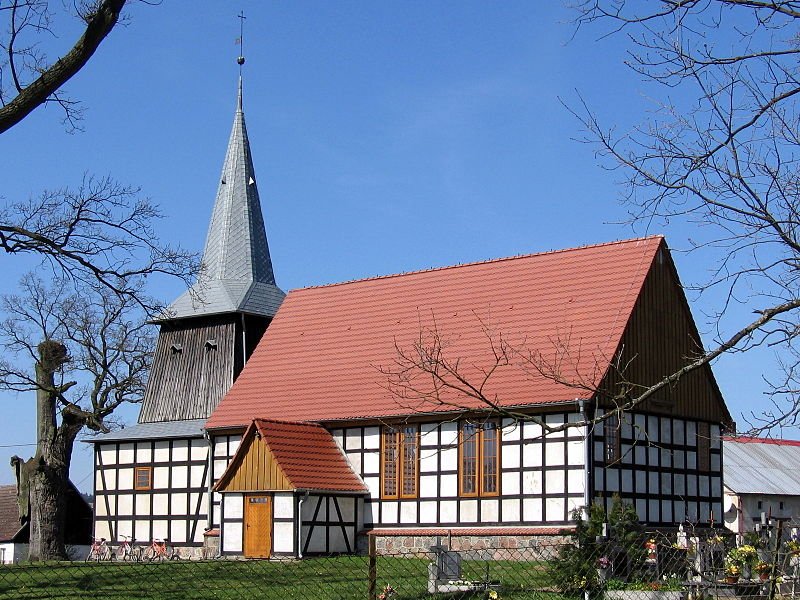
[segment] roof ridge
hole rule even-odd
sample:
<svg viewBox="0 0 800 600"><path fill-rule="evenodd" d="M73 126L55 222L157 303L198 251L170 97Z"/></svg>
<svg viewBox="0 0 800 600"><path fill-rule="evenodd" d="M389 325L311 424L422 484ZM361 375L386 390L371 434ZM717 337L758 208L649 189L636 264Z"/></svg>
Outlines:
<svg viewBox="0 0 800 600"><path fill-rule="evenodd" d="M794 440L779 438L761 438L753 436L743 436L723 436L723 440L726 441L741 443L759 443L775 445L794 446L800 446L800 440Z"/></svg>
<svg viewBox="0 0 800 600"><path fill-rule="evenodd" d="M324 428L320 423L312 421L306 421L290 420L270 418L255 417L252 421L261 421L279 424L292 425L301 425L315 427L319 427Z"/></svg>
<svg viewBox="0 0 800 600"><path fill-rule="evenodd" d="M395 278L427 273L502 262L521 259L565 253L602 247L654 240L664 240L665 236L661 234L618 240L593 244L589 244L563 249L557 249L502 257L430 268L353 279L325 284L306 286L289 290L289 294L309 290L329 288L351 284Z"/></svg>

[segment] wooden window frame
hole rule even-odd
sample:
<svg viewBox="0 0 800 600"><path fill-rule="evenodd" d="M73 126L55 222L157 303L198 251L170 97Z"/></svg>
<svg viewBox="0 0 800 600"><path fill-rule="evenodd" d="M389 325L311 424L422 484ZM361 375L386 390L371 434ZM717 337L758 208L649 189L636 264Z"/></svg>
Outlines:
<svg viewBox="0 0 800 600"><path fill-rule="evenodd" d="M400 426L385 426L381 433L380 497L384 499L415 499L419 497L420 432L418 425L402 425ZM413 473L411 479L413 483L413 491L406 491L406 485L409 481L406 471L408 464L405 452L405 442L408 436L409 430L412 430L414 454ZM386 493L385 489L387 472L390 468L394 471L395 489L394 493ZM396 449L396 457L393 465L387 465L387 441L393 437L392 443Z"/></svg>
<svg viewBox="0 0 800 600"><path fill-rule="evenodd" d="M501 475L500 471L501 461L501 431L499 422L495 420L476 423L468 421L462 422L459 428L458 482L459 496L469 498L476 497L496 497L500 495L500 489ZM495 469L493 490L486 490L488 477L485 469L484 452L486 447L484 432L490 429L496 433L496 438L494 443ZM476 483L474 492L465 490L464 477L466 452L465 448L468 443L475 443L475 469ZM474 434L465 433L465 429L471 426L476 429ZM472 440L468 439L466 435L472 435Z"/></svg>
<svg viewBox="0 0 800 600"><path fill-rule="evenodd" d="M153 489L153 467L149 466L138 466L134 468L134 489L137 491L148 491ZM140 485L139 473L147 473L147 485Z"/></svg>

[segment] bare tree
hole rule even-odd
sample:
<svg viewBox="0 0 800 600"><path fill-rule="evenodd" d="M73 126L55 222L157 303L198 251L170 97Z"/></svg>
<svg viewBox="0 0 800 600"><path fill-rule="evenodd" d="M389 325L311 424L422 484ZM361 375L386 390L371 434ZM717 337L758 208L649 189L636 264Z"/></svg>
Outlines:
<svg viewBox="0 0 800 600"><path fill-rule="evenodd" d="M631 2L623 0L583 0L576 5L578 29L600 30L603 36L626 35L629 42L627 65L661 93L662 100L641 126L622 134L601 122L587 101L574 111L589 132L584 141L595 145L609 168L618 169L624 184L623 198L633 224L647 228L682 221L698 225L689 251L701 253L704 262L716 261L711 278L695 286L699 293L717 292L723 300L711 317L717 332L710 349L698 355L687 368L707 363L723 353L744 352L760 346L772 348L783 370L781 378L766 381L768 402L753 413L751 423L755 430L800 424L800 363L796 346L800 303L800 240L798 234L800 203L800 174L797 161L800 148L800 1L745 0L664 0L660 2Z"/></svg>
<svg viewBox="0 0 800 600"><path fill-rule="evenodd" d="M67 278L58 279L49 287L29 274L21 281L21 294L3 297L1 305L8 318L0 324L0 340L5 350L0 366L0 388L20 392L35 391L37 402L37 447L35 455L27 461L15 456L11 461L17 472L19 497L30 520L30 560L65 559L64 535L66 496L73 445L81 430L107 431L114 410L124 403L139 402L143 395L151 358L154 331L144 321L145 314L133 296L119 295L99 284L89 285Z"/></svg>
<svg viewBox="0 0 800 600"><path fill-rule="evenodd" d="M0 40L0 48L3 52L0 62L0 134L21 121L37 107L47 103L57 103L64 110L64 122L70 130L77 128L82 117L82 111L78 102L68 97L63 91L62 86L84 67L102 42L118 22L126 0L97 0L76 2L74 6L77 14L86 24L85 30L69 51L52 63L42 51L39 43L42 36L51 35L52 10L47 0L0 0L0 15L6 14L8 23L6 33Z"/></svg>

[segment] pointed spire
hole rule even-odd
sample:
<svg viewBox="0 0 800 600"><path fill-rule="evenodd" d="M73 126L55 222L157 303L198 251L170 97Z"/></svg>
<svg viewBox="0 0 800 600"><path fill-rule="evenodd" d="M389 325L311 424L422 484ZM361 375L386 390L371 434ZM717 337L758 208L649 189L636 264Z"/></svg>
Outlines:
<svg viewBox="0 0 800 600"><path fill-rule="evenodd" d="M273 271L242 106L242 80L239 76L237 107L203 254L203 271L198 282L169 307L169 319L229 312L241 312L272 317L279 306L284 294L275 284Z"/></svg>

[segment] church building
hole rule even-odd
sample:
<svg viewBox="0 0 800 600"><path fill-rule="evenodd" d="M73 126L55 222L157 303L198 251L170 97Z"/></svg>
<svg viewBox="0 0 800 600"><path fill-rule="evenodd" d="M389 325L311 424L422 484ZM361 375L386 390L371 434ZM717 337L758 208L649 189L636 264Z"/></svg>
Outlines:
<svg viewBox="0 0 800 600"><path fill-rule="evenodd" d="M203 255L204 269L197 283L173 303L158 320L160 335L138 424L95 438L95 534L116 543L128 535L141 543L166 537L186 556L212 553L258 558L359 552L370 534L397 548L409 540L426 550L438 536L461 537L466 543L551 535L570 525L573 512L595 502L608 505L615 494L635 507L641 521L651 527L706 526L722 516L722 435L734 425L708 364L634 406L623 406L637 387L652 385L680 368L702 344L665 240L657 236L294 290L285 296L275 283L244 118L240 80L236 112Z"/></svg>

